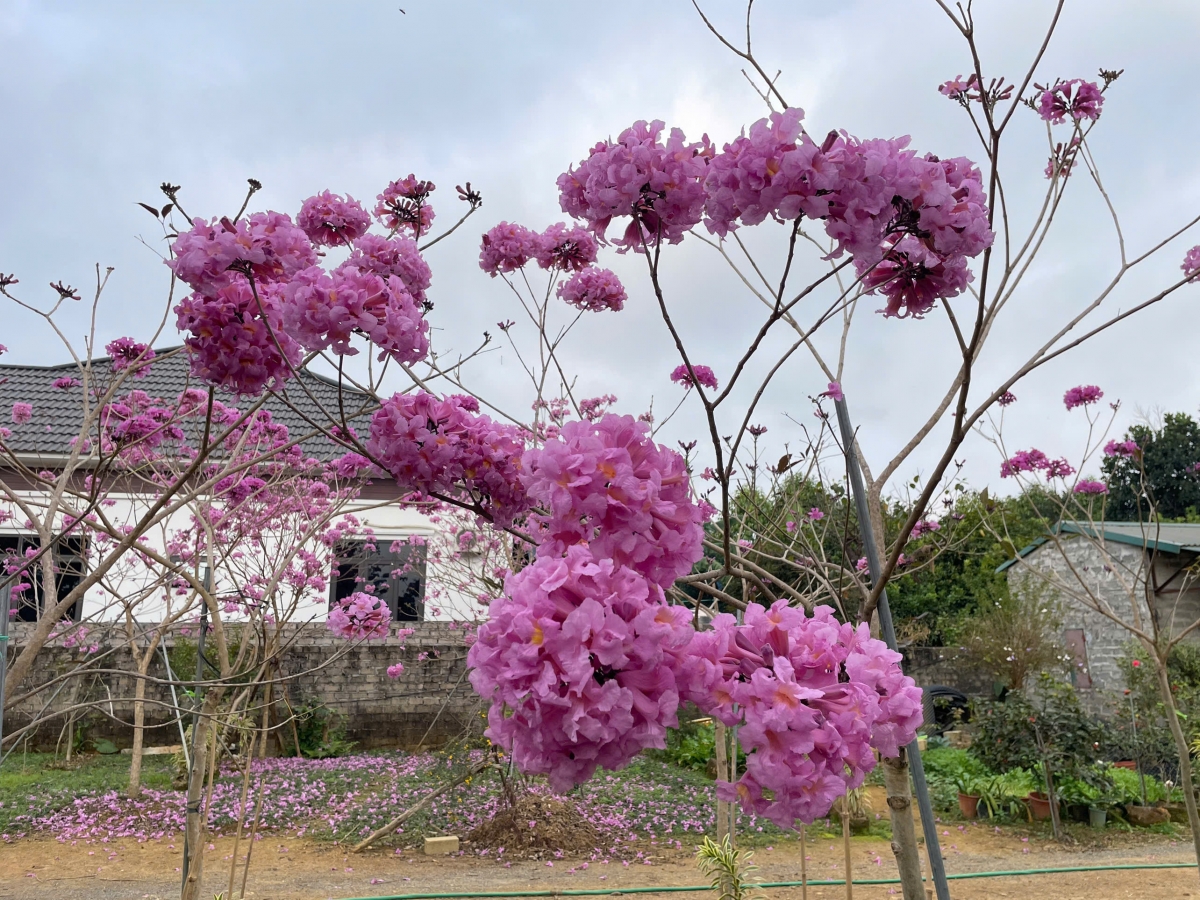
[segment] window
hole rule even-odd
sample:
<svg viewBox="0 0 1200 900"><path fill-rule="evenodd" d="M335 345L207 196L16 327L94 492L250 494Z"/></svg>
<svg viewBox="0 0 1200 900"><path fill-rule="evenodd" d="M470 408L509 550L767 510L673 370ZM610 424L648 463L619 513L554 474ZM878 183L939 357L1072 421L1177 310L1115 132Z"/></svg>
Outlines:
<svg viewBox="0 0 1200 900"><path fill-rule="evenodd" d="M61 598L79 585L85 570L84 537L73 536L56 539L53 549L56 572L55 580L58 597ZM19 582L30 586L12 595L10 609L17 611L12 618L17 621L34 622L39 618L44 606L44 594L40 563L24 572ZM28 550L35 550L40 546L38 538L33 535L9 535L0 535L0 559L11 565L24 558ZM77 599L62 618L78 621L81 615L82 603Z"/></svg>
<svg viewBox="0 0 1200 900"><path fill-rule="evenodd" d="M1092 687L1086 651L1086 636L1083 629L1066 629L1065 634L1065 641L1067 652L1071 659L1071 676L1073 685L1078 688L1088 688Z"/></svg>
<svg viewBox="0 0 1200 900"><path fill-rule="evenodd" d="M426 549L424 545L408 544L383 538L375 542L350 541L337 544L330 589L330 605L370 586L374 589L366 592L387 601L394 621L422 621L426 571Z"/></svg>

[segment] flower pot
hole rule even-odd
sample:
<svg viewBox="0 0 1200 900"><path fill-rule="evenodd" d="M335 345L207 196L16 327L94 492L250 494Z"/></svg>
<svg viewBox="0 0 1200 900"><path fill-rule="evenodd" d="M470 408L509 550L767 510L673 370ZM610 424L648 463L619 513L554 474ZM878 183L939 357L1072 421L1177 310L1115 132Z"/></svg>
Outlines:
<svg viewBox="0 0 1200 900"><path fill-rule="evenodd" d="M1137 766L1136 761L1130 760L1125 760L1113 763L1114 766L1132 770L1136 770Z"/></svg>
<svg viewBox="0 0 1200 900"><path fill-rule="evenodd" d="M1162 807L1144 806L1128 804L1126 810L1130 823L1139 826L1148 826L1170 822L1170 811Z"/></svg>
<svg viewBox="0 0 1200 900"><path fill-rule="evenodd" d="M958 795L958 801L961 813L965 819L975 819L978 815L978 805L980 800L980 796L966 794L960 791Z"/></svg>
<svg viewBox="0 0 1200 900"><path fill-rule="evenodd" d="M1038 792L1033 792L1027 796L1026 801L1028 805L1033 819L1036 820L1045 820L1051 818L1051 810L1049 800L1045 794Z"/></svg>
<svg viewBox="0 0 1200 900"><path fill-rule="evenodd" d="M1107 810L1103 808L1090 807L1088 811L1089 821L1090 826L1094 829L1104 829L1106 826Z"/></svg>

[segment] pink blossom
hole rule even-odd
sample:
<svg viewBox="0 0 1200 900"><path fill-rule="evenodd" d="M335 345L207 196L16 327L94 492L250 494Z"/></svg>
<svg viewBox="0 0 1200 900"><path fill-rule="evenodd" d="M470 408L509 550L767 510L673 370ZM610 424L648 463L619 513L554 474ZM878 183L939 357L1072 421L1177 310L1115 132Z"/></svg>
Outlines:
<svg viewBox="0 0 1200 900"><path fill-rule="evenodd" d="M1001 478L1014 477L1021 472L1031 472L1037 470L1046 470L1051 462L1044 452L1036 449L1031 449L1027 451L1019 451L1010 458L1002 463L1001 470Z"/></svg>
<svg viewBox="0 0 1200 900"><path fill-rule="evenodd" d="M625 290L618 277L611 270L589 267L580 271L557 288L557 296L565 302L581 310L592 311L621 311L627 299Z"/></svg>
<svg viewBox="0 0 1200 900"><path fill-rule="evenodd" d="M844 400L844 395L839 382L829 382L827 391L823 392L821 396L825 396L828 397L836 402Z"/></svg>
<svg viewBox="0 0 1200 900"><path fill-rule="evenodd" d="M507 274L523 268L528 261L536 256L541 248L539 236L531 230L521 225L502 221L483 235L480 253L480 268L492 277L501 274Z"/></svg>
<svg viewBox="0 0 1200 900"><path fill-rule="evenodd" d="M1006 407L1017 401L1016 397L1011 391L1006 391L997 399L997 403L1002 407Z"/></svg>
<svg viewBox="0 0 1200 900"><path fill-rule="evenodd" d="M869 561L865 556L859 558L856 562L855 567L857 572L864 573L869 570Z"/></svg>
<svg viewBox="0 0 1200 900"><path fill-rule="evenodd" d="M1067 410L1095 403L1104 396L1103 391L1096 385L1080 385L1070 389L1064 394L1063 401Z"/></svg>
<svg viewBox="0 0 1200 900"><path fill-rule="evenodd" d="M500 526L506 526L529 506L529 500L519 480L524 442L516 428L493 422L489 417L472 415L462 397L451 396L442 400L423 392L395 395L373 415L367 447L404 490L452 496L473 502Z"/></svg>
<svg viewBox="0 0 1200 900"><path fill-rule="evenodd" d="M406 230L418 238L428 232L435 215L427 199L436 187L432 182L420 181L412 173L406 178L391 182L378 197L374 213L381 224L394 232Z"/></svg>
<svg viewBox="0 0 1200 900"><path fill-rule="evenodd" d="M940 530L940 523L933 520L921 520L916 523L913 528L910 535L914 539L919 538L927 534L936 532Z"/></svg>
<svg viewBox="0 0 1200 900"><path fill-rule="evenodd" d="M1075 493L1092 495L1107 494L1109 489L1103 482L1087 479L1083 479L1078 482L1073 489Z"/></svg>
<svg viewBox="0 0 1200 900"><path fill-rule="evenodd" d="M938 88L939 92L948 98L958 100L968 96L968 92L978 89L978 82L976 77L973 73L966 80L960 75L955 78L944 83Z"/></svg>
<svg viewBox="0 0 1200 900"><path fill-rule="evenodd" d="M387 603L366 593L356 592L337 602L330 609L327 620L327 627L337 636L351 640L366 640L386 638L389 630L390 610Z"/></svg>
<svg viewBox="0 0 1200 900"><path fill-rule="evenodd" d="M1189 250L1185 255L1181 268L1190 281L1195 281L1200 275L1200 244Z"/></svg>
<svg viewBox="0 0 1200 900"><path fill-rule="evenodd" d="M64 376L53 380L51 387L57 390L68 390L80 385L79 381L73 377L69 376Z"/></svg>
<svg viewBox="0 0 1200 900"><path fill-rule="evenodd" d="M562 555L572 546L586 541L597 558L611 558L616 565L629 567L659 585L668 586L690 570L701 554L703 513L692 500L685 462L680 454L652 442L647 425L627 416L607 415L597 423L575 421L565 423L559 438L546 441L543 447L525 452L522 481L531 496L548 511L537 519L543 535L539 555Z"/></svg>
<svg viewBox="0 0 1200 900"><path fill-rule="evenodd" d="M1065 458L1059 458L1048 462L1045 469L1045 476L1048 481L1054 478L1066 478L1075 473L1074 469Z"/></svg>
<svg viewBox="0 0 1200 900"><path fill-rule="evenodd" d="M378 275L385 280L390 276L398 276L416 302L423 303L432 280L431 268L420 255L416 242L408 237L400 236L388 238L368 233L358 238L354 243L354 250L343 264Z"/></svg>
<svg viewBox="0 0 1200 900"><path fill-rule="evenodd" d="M1119 442L1115 440L1109 440L1103 449L1104 456L1115 456L1132 457L1140 453L1140 448L1136 441L1130 440Z"/></svg>
<svg viewBox="0 0 1200 900"><path fill-rule="evenodd" d="M794 533L798 527L796 522L792 520L788 520L785 524L785 528L788 533Z"/></svg>
<svg viewBox="0 0 1200 900"><path fill-rule="evenodd" d="M111 359L112 368L114 372L121 372L134 366L134 378L143 379L149 372L149 364L155 357L155 352L145 344L136 342L130 337L121 337L107 344L105 349Z"/></svg>
<svg viewBox="0 0 1200 900"><path fill-rule="evenodd" d="M259 284L286 280L305 267L315 264L316 257L308 237L284 214L270 211L258 213L234 223L227 218L213 221L211 225L203 219L194 219L192 229L179 235L172 246L173 258L166 263L179 278L205 297L215 297L220 289L234 282L245 283L246 277L229 269L237 262L246 265Z"/></svg>
<svg viewBox="0 0 1200 900"><path fill-rule="evenodd" d="M386 279L344 263L330 274L315 265L299 273L282 291L282 307L285 330L307 350L316 351L331 348L337 355L355 355L358 351L349 344L352 334L360 334L380 349L379 360L388 356L404 365L423 359L428 351L427 325L418 306L400 278L393 275Z"/></svg>
<svg viewBox="0 0 1200 900"><path fill-rule="evenodd" d="M689 389L698 382L701 386L716 390L718 386L718 381L712 369L704 365L692 365L692 372L689 372L687 365L680 365L673 370L670 377L672 381L682 385Z"/></svg>
<svg viewBox="0 0 1200 900"><path fill-rule="evenodd" d="M706 138L695 144L686 144L682 130L673 129L664 144L660 139L665 126L662 121L639 121L619 135L616 142L599 142L585 159L558 178L561 208L569 215L584 220L595 236L604 242L608 226L614 218L627 217L631 220L621 237L612 242L623 252L656 245L661 239L678 244L689 229L701 221L706 197L703 181L713 149Z"/></svg>
<svg viewBox="0 0 1200 900"><path fill-rule="evenodd" d="M15 424L24 424L31 421L33 408L32 404L24 402L13 402L11 410L11 421Z"/></svg>
<svg viewBox="0 0 1200 900"><path fill-rule="evenodd" d="M402 663L397 663L387 667L387 672L388 678L397 679L404 671L404 667Z"/></svg>
<svg viewBox="0 0 1200 900"><path fill-rule="evenodd" d="M609 406L617 401L617 397L609 394L598 397L582 399L579 404L581 418L594 422L603 417Z"/></svg>
<svg viewBox="0 0 1200 900"><path fill-rule="evenodd" d="M243 395L257 395L265 389L276 389L290 378L303 357L300 346L284 332L279 286L263 285L258 289L257 298L244 278L237 282L225 284L211 295L198 292L184 298L174 310L179 330L188 333L184 341L191 359L192 373L202 380Z"/></svg>
<svg viewBox="0 0 1200 900"><path fill-rule="evenodd" d="M820 509L816 507L812 507L808 512L806 516L808 520L813 522L822 520L825 516L824 512Z"/></svg>
<svg viewBox="0 0 1200 900"><path fill-rule="evenodd" d="M534 254L540 267L544 269L558 269L564 271L579 272L585 269L596 261L599 246L592 234L585 229L577 226L568 226L564 223L558 223L549 227L539 236Z"/></svg>
<svg viewBox="0 0 1200 900"><path fill-rule="evenodd" d="M734 784L718 783L719 797L738 801L746 812L766 816L781 827L792 828L797 819L808 823L827 814L835 798L860 783L876 764L874 750L890 756L911 740L922 721L921 692L899 668L900 655L869 635L868 626L838 623L831 608L818 606L811 617L781 600L768 609L750 603L742 626L728 613L715 617L712 630L695 635L683 696L727 725L740 725L739 739L746 752L746 774Z"/></svg>
<svg viewBox="0 0 1200 900"><path fill-rule="evenodd" d="M332 247L349 244L369 230L372 222L369 215L359 202L349 195L344 198L327 190L305 200L297 217L296 223L315 245Z"/></svg>
<svg viewBox="0 0 1200 900"><path fill-rule="evenodd" d="M1098 85L1081 79L1073 79L1058 82L1042 93L1038 103L1038 111L1041 118L1052 124L1062 124L1068 116L1076 120L1086 119L1095 120L1099 117L1104 100L1102 92Z"/></svg>
<svg viewBox="0 0 1200 900"><path fill-rule="evenodd" d="M480 696L490 701L488 738L510 750L521 771L547 775L555 790L563 791L590 778L599 765L613 770L624 766L646 747L664 747L666 727L675 727L679 693L676 678L693 633L687 609L665 604L661 588L627 568L575 544L560 558L544 556L505 580L505 596L495 600L468 654L471 682Z"/></svg>

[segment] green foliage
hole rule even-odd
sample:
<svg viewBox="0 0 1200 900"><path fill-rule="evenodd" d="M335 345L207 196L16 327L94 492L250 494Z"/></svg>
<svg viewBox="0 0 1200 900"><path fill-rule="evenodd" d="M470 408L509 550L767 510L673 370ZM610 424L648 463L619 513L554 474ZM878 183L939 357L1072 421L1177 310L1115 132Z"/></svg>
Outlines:
<svg viewBox="0 0 1200 900"><path fill-rule="evenodd" d="M352 752L356 744L346 739L347 720L345 715L322 704L312 704L295 709L295 724L301 755L307 758L319 759L343 756Z"/></svg>
<svg viewBox="0 0 1200 900"><path fill-rule="evenodd" d="M1108 775L1111 783L1110 794L1112 803L1117 805L1128 804L1142 804L1143 800L1142 796L1141 779L1135 770L1126 768L1113 766L1108 769ZM1146 802L1151 804L1168 799L1168 791L1162 782L1150 775L1144 775L1146 791Z"/></svg>
<svg viewBox="0 0 1200 900"><path fill-rule="evenodd" d="M937 809L948 810L957 809L957 796L960 790L967 793L971 790L963 790L964 786L972 787L993 774L978 758L967 751L944 746L929 748L922 754L922 758L933 804Z"/></svg>
<svg viewBox="0 0 1200 900"><path fill-rule="evenodd" d="M697 862L704 875L709 878L718 900L758 900L758 881L752 877L758 867L751 862L752 852L734 848L728 835L719 843L706 836L697 851Z"/></svg>
<svg viewBox="0 0 1200 900"><path fill-rule="evenodd" d="M1043 675L1038 681L1036 696L1032 699L1021 693L1010 693L1004 702L981 702L976 704L972 721L978 731L971 751L993 770L1004 771L1017 767L1032 768L1047 763L1055 777L1070 776L1087 780L1095 770L1099 757L1098 743L1104 732L1103 723L1083 709L1074 688Z"/></svg>
<svg viewBox="0 0 1200 900"><path fill-rule="evenodd" d="M900 621L911 620L924 614L930 625L930 644L949 645L957 643L969 619L980 607L1004 598L1008 594L1006 574L995 572L1001 564L1015 557L1018 551L1045 533L1048 524L1058 519L1058 500L1043 489L1032 489L1017 497L993 499L985 493L964 492L954 505L955 513L963 518L938 534L944 546L929 564L910 575L902 575L889 583L889 599L894 616Z"/></svg>
<svg viewBox="0 0 1200 900"><path fill-rule="evenodd" d="M1015 592L990 586L980 599L980 612L965 625L963 642L975 660L998 681L1011 690L1021 690L1028 678L1044 672L1063 671L1069 658L1059 636L1062 626L1062 613L1060 600L1044 584L1031 582Z"/></svg>
<svg viewBox="0 0 1200 900"><path fill-rule="evenodd" d="M1200 425L1187 413L1172 413L1165 416L1162 426L1135 425L1128 430L1124 439L1136 441L1142 450L1140 458L1112 456L1104 460L1103 469L1109 488L1105 514L1110 521L1145 521L1155 517L1163 521L1197 521L1200 517L1200 474L1194 467L1200 460Z"/></svg>
<svg viewBox="0 0 1200 900"><path fill-rule="evenodd" d="M680 728L667 730L665 750L657 751L659 756L677 767L699 772L707 771L708 764L715 756L715 728L711 721L696 723L692 718L680 715Z"/></svg>

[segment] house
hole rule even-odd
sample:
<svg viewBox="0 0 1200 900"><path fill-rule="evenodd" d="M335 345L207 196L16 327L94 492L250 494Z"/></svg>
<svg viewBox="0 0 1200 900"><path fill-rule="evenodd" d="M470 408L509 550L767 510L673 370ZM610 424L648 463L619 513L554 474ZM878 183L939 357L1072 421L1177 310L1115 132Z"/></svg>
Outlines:
<svg viewBox="0 0 1200 900"><path fill-rule="evenodd" d="M1200 586L1196 564L1200 556L1200 524L1117 522L1083 523L1063 521L997 570L1006 573L1012 590L1037 590L1039 584L1047 586L1062 602L1064 617L1064 641L1072 658L1072 675L1076 687L1098 699L1101 694L1120 693L1127 686L1123 662L1134 636L1112 618L1142 622L1146 631L1200 643Z"/></svg>
<svg viewBox="0 0 1200 900"><path fill-rule="evenodd" d="M388 602L394 621L408 622L476 619L480 608L474 597L464 595L447 575L435 608L425 603L430 583L437 584L442 574L427 561L426 542L442 533L439 525L420 512L394 503L401 491L387 478L365 481L358 497L345 509L374 533L374 541L355 536L338 545L327 593L311 592L295 611L293 622L323 621L330 604L368 584ZM20 556L38 543L17 503L38 491L21 470L62 472L71 439L76 438L83 420L81 386L66 384L79 370L74 363L49 366L0 365L0 414L8 434L0 444L0 559L10 554ZM304 369L279 394L268 395L263 407L294 436L311 432L313 423L329 423L329 410L350 407L366 395L339 389L336 382ZM160 349L144 377L127 379L121 393L135 389L171 402L189 388L204 387L191 378L188 358L181 348ZM66 537L57 548L59 596L78 584L87 564L87 550L81 537ZM122 609L103 590L91 589L69 612L73 620L106 621L122 616ZM136 480L129 479L105 493L115 521L132 520L149 496L138 489ZM16 621L37 620L42 600L36 584L16 604ZM301 445L307 455L329 460L346 452L325 437L314 437ZM166 534L189 523L185 509L146 536L152 546L164 547ZM146 621L161 619L164 610L152 598L138 606L137 618ZM91 363L97 378L108 377L112 361L104 357ZM33 413L27 422L22 415L9 415L14 403L31 404ZM218 572L217 594L236 589L236 585L223 584ZM238 401L225 395L223 401L238 406Z"/></svg>

